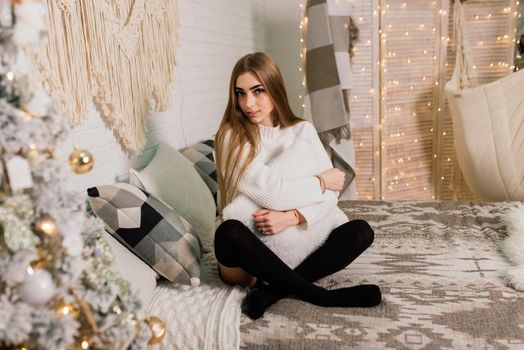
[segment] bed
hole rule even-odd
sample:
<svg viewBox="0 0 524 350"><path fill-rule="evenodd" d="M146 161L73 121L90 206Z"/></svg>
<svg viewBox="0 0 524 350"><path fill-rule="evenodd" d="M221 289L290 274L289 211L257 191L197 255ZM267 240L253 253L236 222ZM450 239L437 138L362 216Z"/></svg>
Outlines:
<svg viewBox="0 0 524 350"><path fill-rule="evenodd" d="M151 311L163 317L169 326L168 336L159 348L204 349L424 349L524 349L524 294L506 286L503 280L504 272L510 265L500 253L497 245L507 235L503 215L519 202L482 203L464 202L374 202L344 201L339 204L351 219L362 218L368 221L375 230L375 241L371 248L346 269L318 282L324 287L348 286L360 283L375 283L381 286L384 297L382 304L373 308L322 308L292 299L285 299L272 306L261 319L254 321L239 313L239 305L245 291L237 287L225 287L217 277L213 256L204 258L203 284L197 289L186 286L160 284L156 289L151 305Z"/></svg>

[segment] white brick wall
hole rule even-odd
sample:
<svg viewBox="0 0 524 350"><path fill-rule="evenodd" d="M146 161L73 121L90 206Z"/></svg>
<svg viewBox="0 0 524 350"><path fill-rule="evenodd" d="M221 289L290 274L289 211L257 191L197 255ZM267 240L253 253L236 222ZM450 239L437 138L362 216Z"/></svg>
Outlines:
<svg viewBox="0 0 524 350"><path fill-rule="evenodd" d="M175 83L172 90L172 105L168 110L151 115L148 120L147 144L142 155L128 157L122 150L95 110L91 108L88 120L82 125L72 131L66 143L58 151L58 156L66 162L74 144L87 149L93 154L95 161L94 169L85 175L70 175L69 186L72 190L83 193L87 187L127 179L128 169L132 167L141 168L153 157L155 146L162 140L180 148L200 140L212 137L217 129L227 102L227 93L230 72L236 60L246 53L265 50L266 46L265 12L263 1L227 0L178 0L180 46L177 53L177 65L175 69Z"/></svg>

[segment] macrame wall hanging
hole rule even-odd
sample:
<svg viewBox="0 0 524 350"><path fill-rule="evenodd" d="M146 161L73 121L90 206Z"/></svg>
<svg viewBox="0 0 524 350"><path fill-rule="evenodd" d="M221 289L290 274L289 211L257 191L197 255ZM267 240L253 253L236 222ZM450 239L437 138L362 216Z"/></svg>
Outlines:
<svg viewBox="0 0 524 350"><path fill-rule="evenodd" d="M72 126L78 125L86 119L89 102L93 101L105 124L111 130L124 151L128 153L139 153L145 145L145 120L150 110L165 110L170 104L170 87L174 77L175 53L178 41L177 31L178 27L176 0L47 0L49 29L49 39L46 45L33 54L37 70L47 91L58 100L62 111Z"/></svg>

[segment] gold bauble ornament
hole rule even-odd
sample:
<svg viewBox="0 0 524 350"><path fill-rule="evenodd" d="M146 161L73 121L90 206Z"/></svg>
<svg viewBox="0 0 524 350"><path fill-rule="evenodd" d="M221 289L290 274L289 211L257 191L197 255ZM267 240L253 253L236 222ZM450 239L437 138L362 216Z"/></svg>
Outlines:
<svg viewBox="0 0 524 350"><path fill-rule="evenodd" d="M28 350L30 349L28 345L28 344L23 343L25 344L22 344L14 345L13 350Z"/></svg>
<svg viewBox="0 0 524 350"><path fill-rule="evenodd" d="M90 152L84 149L78 149L76 147L69 157L69 163L72 170L77 174L83 174L89 172L93 167L94 163L94 159Z"/></svg>
<svg viewBox="0 0 524 350"><path fill-rule="evenodd" d="M155 316L150 316L146 318L146 321L150 328L152 332L152 335L148 342L148 345L154 345L160 343L165 335L166 331L165 324L161 319Z"/></svg>
<svg viewBox="0 0 524 350"><path fill-rule="evenodd" d="M58 228L54 220L49 217L44 217L37 220L34 225L35 229L37 233L52 237L55 236L58 232Z"/></svg>

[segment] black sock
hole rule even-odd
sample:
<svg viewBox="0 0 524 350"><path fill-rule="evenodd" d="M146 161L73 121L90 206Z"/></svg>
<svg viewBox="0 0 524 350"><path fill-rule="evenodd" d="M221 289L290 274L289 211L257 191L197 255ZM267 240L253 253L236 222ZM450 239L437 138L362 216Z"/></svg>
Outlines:
<svg viewBox="0 0 524 350"><path fill-rule="evenodd" d="M304 277L287 266L244 225L240 222L235 220L225 220L218 228L215 235L215 255L221 264L228 267L239 267L251 275L270 283L279 293L296 295L300 299L321 306L336 306L340 307L351 306L368 306L380 302L381 296L377 286L362 288L358 286L333 290L327 290L313 284Z"/></svg>
<svg viewBox="0 0 524 350"><path fill-rule="evenodd" d="M336 272L346 267L371 245L374 239L374 232L367 222L360 220L354 220L340 226L333 230L324 244L315 251L293 270L301 275L310 282L312 282ZM248 293L242 306L243 312L253 319L260 318L264 313L266 309L288 295L270 285L262 285ZM370 293L376 295L380 295L379 287L368 285L356 286L355 293L355 297L357 301L363 301L354 306L373 306L381 300L379 299L374 303L367 298L362 299L361 294ZM367 300L368 304L364 305Z"/></svg>

